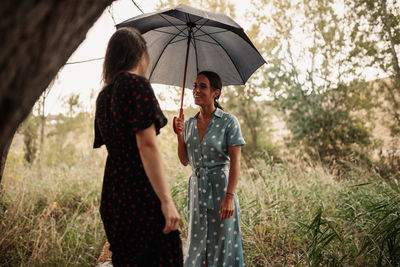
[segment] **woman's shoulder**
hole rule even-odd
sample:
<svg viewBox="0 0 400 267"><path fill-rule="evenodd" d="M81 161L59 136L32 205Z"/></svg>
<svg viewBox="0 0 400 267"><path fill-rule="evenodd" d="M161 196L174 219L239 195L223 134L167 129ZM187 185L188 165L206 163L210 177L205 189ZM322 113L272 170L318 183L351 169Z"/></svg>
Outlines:
<svg viewBox="0 0 400 267"><path fill-rule="evenodd" d="M237 120L236 116L223 110L218 108L216 111L215 115L221 118L226 121L237 121Z"/></svg>
<svg viewBox="0 0 400 267"><path fill-rule="evenodd" d="M121 72L116 78L116 83L117 85L120 83L139 84L150 84L149 80L147 78L140 75L135 74L127 72Z"/></svg>
<svg viewBox="0 0 400 267"><path fill-rule="evenodd" d="M143 96L147 99L156 100L154 91L149 81L146 77L126 72L119 74L116 79L114 85L115 91L114 89L114 94L123 96L127 94L134 97L138 100Z"/></svg>
<svg viewBox="0 0 400 267"><path fill-rule="evenodd" d="M96 103L100 103L104 101L105 99L110 97L110 92L112 88L112 85L106 85L106 86L102 88L97 97L96 102Z"/></svg>

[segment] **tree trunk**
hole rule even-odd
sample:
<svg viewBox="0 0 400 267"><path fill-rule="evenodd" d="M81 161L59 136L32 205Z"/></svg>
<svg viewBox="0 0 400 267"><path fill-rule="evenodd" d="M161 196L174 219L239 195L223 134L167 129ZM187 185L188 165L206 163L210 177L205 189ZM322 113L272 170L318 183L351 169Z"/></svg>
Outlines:
<svg viewBox="0 0 400 267"><path fill-rule="evenodd" d="M39 155L38 159L41 167L41 162L43 155L43 150L44 136L46 121L46 117L44 113L44 102L43 103L43 113L41 114L40 115L41 121L40 128L39 151Z"/></svg>
<svg viewBox="0 0 400 267"><path fill-rule="evenodd" d="M49 92L50 88L47 88L40 98L40 108L39 113L41 122L40 123L40 134L39 143L40 141L39 148L39 163L41 160L41 158L43 154L44 133L45 132L46 120L45 111L45 107L47 95L46 93Z"/></svg>
<svg viewBox="0 0 400 267"><path fill-rule="evenodd" d="M7 158L9 150L10 147L15 133L14 131L12 134L5 143L5 145L1 147L0 148L0 182L1 182L3 175Z"/></svg>
<svg viewBox="0 0 400 267"><path fill-rule="evenodd" d="M102 13L107 6L115 0L26 0L22 1L6 0L0 4L0 35L3 40L0 44L0 78L1 82L0 93L0 153L4 156L8 142L12 137L20 123L27 117L36 101L71 55L85 38L87 32Z"/></svg>

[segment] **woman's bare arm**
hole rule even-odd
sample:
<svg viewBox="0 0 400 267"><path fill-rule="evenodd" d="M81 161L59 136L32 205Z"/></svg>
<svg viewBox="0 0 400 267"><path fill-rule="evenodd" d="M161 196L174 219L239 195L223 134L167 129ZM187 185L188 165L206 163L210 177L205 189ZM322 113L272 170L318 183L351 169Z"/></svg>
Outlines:
<svg viewBox="0 0 400 267"><path fill-rule="evenodd" d="M166 224L163 230L164 233L169 233L170 231L177 230L179 225L179 214L174 204L168 183L164 173L161 155L156 142L156 133L154 124L148 128L137 132L136 135L137 144L144 168L147 176L154 190L161 202L162 211L165 218Z"/></svg>
<svg viewBox="0 0 400 267"><path fill-rule="evenodd" d="M240 172L240 162L241 150L241 146L229 146L228 149L231 161L230 162L229 177L226 194L224 199L221 204L220 211L220 217L221 221L228 218L232 216L234 212L234 195L238 181Z"/></svg>

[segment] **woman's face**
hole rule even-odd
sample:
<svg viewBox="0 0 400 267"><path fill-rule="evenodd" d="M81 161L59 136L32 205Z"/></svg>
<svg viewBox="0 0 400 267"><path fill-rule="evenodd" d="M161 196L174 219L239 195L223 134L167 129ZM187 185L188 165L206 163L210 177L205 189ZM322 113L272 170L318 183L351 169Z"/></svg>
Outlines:
<svg viewBox="0 0 400 267"><path fill-rule="evenodd" d="M214 104L214 100L219 94L219 90L213 90L208 79L205 75L199 74L201 75L198 75L194 84L193 92L193 96L195 104L201 106L215 105Z"/></svg>

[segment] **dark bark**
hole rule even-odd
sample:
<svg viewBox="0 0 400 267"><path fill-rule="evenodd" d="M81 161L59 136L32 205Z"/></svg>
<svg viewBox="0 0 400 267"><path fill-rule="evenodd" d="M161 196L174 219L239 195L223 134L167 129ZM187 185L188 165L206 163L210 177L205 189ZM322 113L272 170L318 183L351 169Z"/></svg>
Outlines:
<svg viewBox="0 0 400 267"><path fill-rule="evenodd" d="M1 182L3 175L8 154L15 132L13 132L5 143L4 146L0 147L1 154L0 155L0 182Z"/></svg>
<svg viewBox="0 0 400 267"><path fill-rule="evenodd" d="M0 35L2 39L0 43L0 78L1 82L0 91L0 154L4 155L7 144L20 123L27 117L36 101L71 55L85 38L87 32L102 13L107 6L115 0L26 0L22 1L6 0L0 4Z"/></svg>
<svg viewBox="0 0 400 267"><path fill-rule="evenodd" d="M45 134L46 119L47 119L45 114L46 100L54 84L56 78L54 79L53 79L49 86L42 94L38 101L39 107L39 114L41 122L40 123L40 136L39 141L40 139L39 152L39 163L41 160L41 158L43 154L44 132Z"/></svg>

